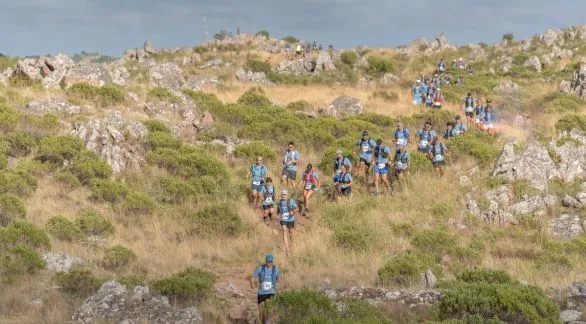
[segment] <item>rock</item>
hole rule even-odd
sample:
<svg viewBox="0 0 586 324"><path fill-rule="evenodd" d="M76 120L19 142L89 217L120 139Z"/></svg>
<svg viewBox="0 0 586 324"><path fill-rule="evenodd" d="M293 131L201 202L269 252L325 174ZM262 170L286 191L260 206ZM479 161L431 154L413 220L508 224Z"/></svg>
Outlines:
<svg viewBox="0 0 586 324"><path fill-rule="evenodd" d="M583 204L582 203L576 199L566 194L562 200L562 205L566 207L574 207L574 208L579 206Z"/></svg>
<svg viewBox="0 0 586 324"><path fill-rule="evenodd" d="M91 84L95 86L102 86L109 83L113 83L110 73L108 69L107 65L103 64L91 63L86 63L82 64L79 64L74 67L70 69L65 77L65 85L67 88L70 87L74 84L83 82Z"/></svg>
<svg viewBox="0 0 586 324"><path fill-rule="evenodd" d="M112 63L108 66L108 70L111 82L116 85L123 86L127 83L130 77L130 73L129 72L123 64L125 63L121 60L119 60Z"/></svg>
<svg viewBox="0 0 586 324"><path fill-rule="evenodd" d="M559 319L564 323L569 323L573 322L578 321L581 319L583 314L581 312L574 310L565 310L561 312L560 313Z"/></svg>
<svg viewBox="0 0 586 324"><path fill-rule="evenodd" d="M26 58L18 61L17 64L16 73L21 73L34 80L41 80L44 87L47 88L58 88L62 80L66 75L68 71L74 64L73 60L69 57L63 54L59 54L53 57L47 56L43 56L36 58Z"/></svg>
<svg viewBox="0 0 586 324"><path fill-rule="evenodd" d="M183 87L187 89L192 89L190 90L198 91L202 89L203 88L216 88L220 83L218 79L216 77L212 76L199 76L191 75L193 76L189 76L186 82Z"/></svg>
<svg viewBox="0 0 586 324"><path fill-rule="evenodd" d="M554 150L559 160L558 169L560 174L565 181L572 182L576 178L582 178L585 174L585 166L586 162L585 158L586 152L586 147L584 144L577 146L574 141L569 141L558 147L556 143L553 140L550 146L554 145Z"/></svg>
<svg viewBox="0 0 586 324"><path fill-rule="evenodd" d="M446 49L451 49L455 48L454 46L450 44L445 34L444 33L440 33L439 35L435 37L435 39L428 44L428 50L434 51L438 51Z"/></svg>
<svg viewBox="0 0 586 324"><path fill-rule="evenodd" d="M533 56L529 58L523 63L523 64L524 67L528 67L532 69L535 72L541 72L542 70L542 66L540 61L538 57L534 56Z"/></svg>
<svg viewBox="0 0 586 324"><path fill-rule="evenodd" d="M407 46L403 46L399 48L399 53L402 54L410 56L420 52L428 47L428 43L427 39L423 38L418 38L409 43Z"/></svg>
<svg viewBox="0 0 586 324"><path fill-rule="evenodd" d="M154 48L153 44L150 40L146 40L148 41L145 41L143 48L146 53L150 54L154 54L156 52Z"/></svg>
<svg viewBox="0 0 586 324"><path fill-rule="evenodd" d="M83 264L83 259L74 256L70 256L64 252L48 252L44 253L42 257L45 262L45 268L52 271L57 272L69 272L74 266Z"/></svg>
<svg viewBox="0 0 586 324"><path fill-rule="evenodd" d="M482 216L482 211L479 206L477 201L473 200L469 200L466 205L468 211L473 215L479 218L483 217Z"/></svg>
<svg viewBox="0 0 586 324"><path fill-rule="evenodd" d="M326 72L336 70L336 68L332 60L332 57L325 51L321 51L315 61L315 71L322 71Z"/></svg>
<svg viewBox="0 0 586 324"><path fill-rule="evenodd" d="M502 81L498 86L493 89L496 91L498 91L502 93L517 93L519 90L519 86L511 80L505 80L507 81Z"/></svg>
<svg viewBox="0 0 586 324"><path fill-rule="evenodd" d="M151 118L157 119L163 121L168 121L176 115L179 110L178 104L164 101L157 101L153 102L147 102L144 107L145 113Z"/></svg>
<svg viewBox="0 0 586 324"><path fill-rule="evenodd" d="M344 115L348 116L360 114L363 110L363 106L359 99L353 97L347 96L340 96L332 101L326 108L327 112L331 115L337 117Z"/></svg>
<svg viewBox="0 0 586 324"><path fill-rule="evenodd" d="M274 84L273 82L267 79L265 73L263 72L258 72L246 71L243 69L239 69L239 70L235 72L235 77L238 81L242 82L255 83L270 85Z"/></svg>
<svg viewBox="0 0 586 324"><path fill-rule="evenodd" d="M172 90L179 91L181 88L184 82L181 69L175 62L168 62L153 66L150 70L150 74L151 82L156 86L166 88Z"/></svg>
<svg viewBox="0 0 586 324"><path fill-rule="evenodd" d="M528 199L515 204L511 206L511 210L515 215L524 214L530 214L539 211L543 210L547 207L543 198L539 196L535 196Z"/></svg>
<svg viewBox="0 0 586 324"><path fill-rule="evenodd" d="M562 80L560 83L560 85L558 87L558 91L566 93L568 93L572 92L572 85L570 81L566 80Z"/></svg>
<svg viewBox="0 0 586 324"><path fill-rule="evenodd" d="M495 201L499 204L504 207L508 207L510 203L514 198L514 195L512 191L511 186L507 185L502 185L485 193L485 198L490 201Z"/></svg>
<svg viewBox="0 0 586 324"><path fill-rule="evenodd" d="M380 78L379 83L383 85L391 85L395 83L399 80L399 78L391 73L386 73Z"/></svg>
<svg viewBox="0 0 586 324"><path fill-rule="evenodd" d="M546 44L548 46L550 46L563 40L563 31L558 29L548 29L545 33L540 36L540 40Z"/></svg>
<svg viewBox="0 0 586 324"><path fill-rule="evenodd" d="M141 323L145 322L152 323L203 323L203 318L200 312L194 307L176 310L171 307L166 296L153 296L148 287L136 287L132 290L128 290L124 285L114 281L108 281L102 285L96 294L86 299L74 312L72 319L72 323L114 322L121 323Z"/></svg>
<svg viewBox="0 0 586 324"><path fill-rule="evenodd" d="M504 72L505 73L509 72L512 68L513 67L512 58L508 57L501 63L500 71Z"/></svg>
<svg viewBox="0 0 586 324"><path fill-rule="evenodd" d="M586 192L580 192L576 194L576 198L579 202L581 204L585 204L586 202Z"/></svg>
<svg viewBox="0 0 586 324"><path fill-rule="evenodd" d="M575 237L584 233L584 229L582 226L580 218L578 215L568 214L564 214L548 221L548 229L551 237L555 239L560 239L564 240L571 239Z"/></svg>
<svg viewBox="0 0 586 324"><path fill-rule="evenodd" d="M544 54L540 56L540 61L543 68L546 68L551 66L552 65L552 61L549 55Z"/></svg>
<svg viewBox="0 0 586 324"><path fill-rule="evenodd" d="M4 85L6 88L9 84L9 81L11 77L12 77L14 73L14 69L10 67L0 74L0 84Z"/></svg>
<svg viewBox="0 0 586 324"><path fill-rule="evenodd" d="M557 46L553 46L550 56L552 59L563 60L569 60L572 58L573 54L572 50L568 49L563 49Z"/></svg>
<svg viewBox="0 0 586 324"><path fill-rule="evenodd" d="M428 269L424 274L424 283L425 283L424 287L426 290L431 289L433 289L437 283L438 280L431 270L432 269Z"/></svg>
<svg viewBox="0 0 586 324"><path fill-rule="evenodd" d="M140 122L125 119L119 111L108 111L104 118L96 118L92 119L86 123L79 122L75 124L72 134L84 140L86 148L96 153L105 161L110 165L115 173L123 171L127 169L138 169L145 159L143 158L145 147L142 141L146 136L148 132L147 128Z"/></svg>
<svg viewBox="0 0 586 324"><path fill-rule="evenodd" d="M81 108L66 101L57 99L47 99L49 100L33 101L29 102L26 106L26 109L31 112L42 114L49 113L53 113L61 115L74 115L80 113Z"/></svg>
<svg viewBox="0 0 586 324"><path fill-rule="evenodd" d="M201 66L202 69L218 69L224 67L225 65L221 58L217 58L208 61Z"/></svg>
<svg viewBox="0 0 586 324"><path fill-rule="evenodd" d="M559 204L559 200L557 196L549 194L547 194L542 197L546 207L549 208L553 208Z"/></svg>
<svg viewBox="0 0 586 324"><path fill-rule="evenodd" d="M586 99L586 63L582 63L576 70L570 81L563 81L560 85L560 90L567 93L571 93L579 97Z"/></svg>
<svg viewBox="0 0 586 324"><path fill-rule="evenodd" d="M467 176L461 176L459 179L460 186L465 187L469 187L472 183L471 179Z"/></svg>

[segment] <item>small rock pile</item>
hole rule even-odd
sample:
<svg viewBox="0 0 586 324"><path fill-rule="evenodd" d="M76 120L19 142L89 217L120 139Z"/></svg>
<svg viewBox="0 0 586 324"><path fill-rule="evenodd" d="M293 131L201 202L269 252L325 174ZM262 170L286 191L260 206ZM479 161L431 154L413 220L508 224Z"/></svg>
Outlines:
<svg viewBox="0 0 586 324"><path fill-rule="evenodd" d="M45 262L45 268L52 271L57 272L69 272L74 266L83 264L83 259L73 256L68 255L64 252L48 252L44 253L42 257Z"/></svg>

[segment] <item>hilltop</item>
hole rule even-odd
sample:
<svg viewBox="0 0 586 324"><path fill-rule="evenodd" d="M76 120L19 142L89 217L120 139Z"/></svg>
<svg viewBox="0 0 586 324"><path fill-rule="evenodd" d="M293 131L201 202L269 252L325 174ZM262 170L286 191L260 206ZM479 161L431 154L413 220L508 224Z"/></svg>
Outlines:
<svg viewBox="0 0 586 324"><path fill-rule="evenodd" d="M157 49L150 41L115 58L92 54L0 58L0 273L4 289L0 294L0 321L10 323L121 321L251 323L258 322L254 290L248 288L247 276L272 252L283 274L278 299L269 304L277 322L414 322L447 320L523 322L584 320L586 218L586 25L549 30L530 39L518 40L506 33L500 43L454 46L442 33L432 40L419 39L399 48L323 48L295 57L296 45L308 43L291 36L274 40L267 31L241 35L216 34L215 39L192 47ZM340 149L356 164L359 158L351 153L363 130L389 144L399 120L414 133L430 120L440 135L457 114L464 116L462 101L468 92L484 101L491 98L499 118L494 136L472 126L469 133L446 140L448 155L445 175L440 178L427 157L410 144L412 175L394 184L392 193L375 197L367 179L358 177L350 200L333 201L325 189L313 196L310 218L297 217L293 253L285 253L277 221L264 225L260 211L250 208L248 170L258 154L263 156L278 189L283 150L291 140L298 146L303 164L312 163L323 181L330 184L335 151ZM413 105L411 93L416 80L432 78L442 57L448 64L442 109L435 110ZM291 198L302 200L302 187L290 189Z"/></svg>

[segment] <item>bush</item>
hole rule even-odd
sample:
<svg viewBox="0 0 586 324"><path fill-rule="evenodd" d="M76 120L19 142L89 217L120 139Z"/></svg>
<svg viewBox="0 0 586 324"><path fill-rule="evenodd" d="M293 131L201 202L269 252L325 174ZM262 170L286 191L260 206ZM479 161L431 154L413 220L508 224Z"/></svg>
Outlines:
<svg viewBox="0 0 586 324"><path fill-rule="evenodd" d="M414 234L411 241L411 245L415 247L422 252L434 255L439 260L443 255L452 252L457 245L458 240L457 236L450 234L445 229L439 228L421 231Z"/></svg>
<svg viewBox="0 0 586 324"><path fill-rule="evenodd" d="M180 140L169 133L156 131L157 132L152 132L148 134L147 140L149 144L151 150L156 150L161 148L178 149L182 146L182 142Z"/></svg>
<svg viewBox="0 0 586 324"><path fill-rule="evenodd" d="M513 283L513 281L505 272L501 270L479 269L474 269L472 270L467 270L458 275L457 278L460 281L467 283L481 283L498 284Z"/></svg>
<svg viewBox="0 0 586 324"><path fill-rule="evenodd" d="M265 30L260 30L262 31L258 31L255 35L256 36L262 36L268 39L269 37L269 32Z"/></svg>
<svg viewBox="0 0 586 324"><path fill-rule="evenodd" d="M255 88L251 88L244 93L242 95L238 100L237 103L249 106L256 107L260 107L269 106L272 104L270 100L265 97L261 94L262 91L255 90Z"/></svg>
<svg viewBox="0 0 586 324"><path fill-rule="evenodd" d="M18 197L12 194L7 193L0 195L0 225L5 226L12 222L13 220L18 219L23 219L26 215L26 208L24 202Z"/></svg>
<svg viewBox="0 0 586 324"><path fill-rule="evenodd" d="M88 184L94 179L105 179L109 177L112 173L112 169L107 163L102 160L95 154L89 151L84 151L77 155L73 160L68 170L77 177L82 184Z"/></svg>
<svg viewBox="0 0 586 324"><path fill-rule="evenodd" d="M57 164L62 164L66 160L70 160L85 149L83 141L79 138L71 136L57 136L53 137L46 137L41 140L39 148L39 153L42 159Z"/></svg>
<svg viewBox="0 0 586 324"><path fill-rule="evenodd" d="M30 223L24 222L14 222L0 232L0 246L24 246L36 249L49 249L51 245L49 239L44 231Z"/></svg>
<svg viewBox="0 0 586 324"><path fill-rule="evenodd" d="M55 276L55 283L61 287L62 291L75 297L85 297L94 294L100 288L102 281L93 275L91 271L79 267L75 267L68 272L58 272Z"/></svg>
<svg viewBox="0 0 586 324"><path fill-rule="evenodd" d="M508 41L508 42L512 42L514 40L514 36L513 33L509 32L504 34L503 33L502 39Z"/></svg>
<svg viewBox="0 0 586 324"><path fill-rule="evenodd" d="M584 131L586 130L586 116L571 114L570 115L566 115L561 118L556 122L555 126L556 130L561 131L571 131L572 129L576 129Z"/></svg>
<svg viewBox="0 0 586 324"><path fill-rule="evenodd" d="M215 277L212 273L193 267L188 267L183 271L169 277L158 280L153 283L153 289L159 293L168 296L175 296L189 300L196 299L206 295L212 288L215 282Z"/></svg>
<svg viewBox="0 0 586 324"><path fill-rule="evenodd" d="M432 270L436 276L441 276L441 269L435 262L434 256L426 253L409 252L395 256L381 267L378 271L378 279L381 284L389 286L396 286L407 287L421 282L423 273L428 269Z"/></svg>
<svg viewBox="0 0 586 324"><path fill-rule="evenodd" d="M3 139L7 141L9 145L9 151L7 152L10 156L17 157L21 157L29 155L34 147L37 145L37 139L29 133L15 132L17 133L11 133L6 135Z"/></svg>
<svg viewBox="0 0 586 324"><path fill-rule="evenodd" d="M27 173L20 170L16 172L4 171L6 172L0 172L0 194L10 193L22 197L27 197L31 195L36 189L37 185L37 181L34 177Z"/></svg>
<svg viewBox="0 0 586 324"><path fill-rule="evenodd" d="M578 97L571 94L557 92L557 93L546 96L543 100L545 101L544 104L545 108L544 111L551 114L576 113L580 111L586 105L586 101Z"/></svg>
<svg viewBox="0 0 586 324"><path fill-rule="evenodd" d="M548 322L554 322L558 320L559 314L559 308L540 288L528 285L522 285L518 282L512 280L502 273L490 272L482 275L481 270L477 270L472 274L468 274L465 278L468 282L461 280L446 283L447 288L439 304L439 315L442 320L453 319L463 319L471 316L481 318L490 318L513 323Z"/></svg>
<svg viewBox="0 0 586 324"><path fill-rule="evenodd" d="M9 83L8 83L11 88L33 88L42 89L43 87L42 83L40 79L32 79L25 74L20 72L16 72L9 80Z"/></svg>
<svg viewBox="0 0 586 324"><path fill-rule="evenodd" d="M50 218L47 222L45 226L46 231L57 239L67 241L74 241L81 238L82 236L81 230L72 222L66 218L62 216L55 216Z"/></svg>
<svg viewBox="0 0 586 324"><path fill-rule="evenodd" d="M428 156L424 153L417 151L412 151L409 155L409 156L411 163L411 171L415 173L418 173L429 172L433 170L433 165L431 161Z"/></svg>
<svg viewBox="0 0 586 324"><path fill-rule="evenodd" d="M131 249L124 247L120 245L116 245L107 249L106 249L104 253L103 264L106 269L112 270L116 270L127 267L130 263L134 262L137 258L136 254Z"/></svg>
<svg viewBox="0 0 586 324"><path fill-rule="evenodd" d="M195 235L204 237L217 236L234 237L241 233L244 230L245 226L236 211L230 203L221 203L204 207L196 213L188 216L189 224L186 232L190 235Z"/></svg>
<svg viewBox="0 0 586 324"><path fill-rule="evenodd" d="M387 59L373 56L369 56L367 59L368 65L366 68L366 72L370 75L375 77L379 77L387 73L393 72L393 65L391 61Z"/></svg>
<svg viewBox="0 0 586 324"><path fill-rule="evenodd" d="M19 113L15 110L9 107L4 104L0 104L0 131L6 132L13 131L19 119Z"/></svg>
<svg viewBox="0 0 586 324"><path fill-rule="evenodd" d="M358 56L355 52L351 51L346 51L341 54L340 59L344 64L346 64L350 66L354 66L358 58Z"/></svg>
<svg viewBox="0 0 586 324"><path fill-rule="evenodd" d="M81 183L77 177L70 172L64 171L62 171L54 175L55 180L56 180L64 186L67 191L71 191L81 186Z"/></svg>
<svg viewBox="0 0 586 324"><path fill-rule="evenodd" d="M101 87L99 91L100 101L102 105L107 106L124 103L125 99L125 93L121 87L113 84L106 84Z"/></svg>
<svg viewBox="0 0 586 324"><path fill-rule="evenodd" d="M92 199L99 202L119 203L123 201L127 196L129 191L127 187L122 184L118 182L105 179L103 180L97 179L92 181L91 186L92 195L89 197Z"/></svg>
<svg viewBox="0 0 586 324"><path fill-rule="evenodd" d="M18 162L15 168L18 174L27 174L37 176L43 176L49 173L51 169L51 165L38 160L22 160Z"/></svg>
<svg viewBox="0 0 586 324"><path fill-rule="evenodd" d="M11 280L11 276L27 273L33 273L44 268L45 263L39 254L32 248L24 246L13 246L15 247L10 247L0 252L0 271L3 275L3 281Z"/></svg>
<svg viewBox="0 0 586 324"><path fill-rule="evenodd" d="M158 199L163 202L168 203L182 203L189 199L189 197L194 196L197 192L196 188L192 184L179 180L170 177L162 178L158 184L161 191L160 197Z"/></svg>
<svg viewBox="0 0 586 324"><path fill-rule="evenodd" d="M300 100L292 102L291 102L287 104L286 108L290 110L295 112L300 111L310 111L313 109L312 105L308 102L304 100Z"/></svg>
<svg viewBox="0 0 586 324"><path fill-rule="evenodd" d="M264 142L258 141L254 141L249 143L248 143L237 146L234 155L239 158L253 159L257 157L257 156L261 156L268 160L272 160L275 159L276 155L273 149L265 144Z"/></svg>
<svg viewBox="0 0 586 324"><path fill-rule="evenodd" d="M121 277L119 281L122 284L126 286L126 288L130 289L137 286L144 286L148 285L148 281L146 277L142 275L128 275L130 276Z"/></svg>
<svg viewBox="0 0 586 324"><path fill-rule="evenodd" d="M167 89L165 88L158 87L150 90L148 94L148 97L160 100L164 100L173 103L180 103L182 99L172 93Z"/></svg>
<svg viewBox="0 0 586 324"><path fill-rule="evenodd" d="M90 235L106 236L110 235L114 233L114 226L107 220L97 211L93 209L84 209L78 212L75 223L79 228L84 235L92 236Z"/></svg>
<svg viewBox="0 0 586 324"><path fill-rule="evenodd" d="M158 120L151 119L149 120L143 122L143 123L147 128L149 132L154 133L152 132L170 133L170 131L168 127L162 122Z"/></svg>
<svg viewBox="0 0 586 324"><path fill-rule="evenodd" d="M151 215L156 207L154 202L149 196L144 193L140 192L132 192L125 197L123 201L122 207L122 211L127 215Z"/></svg>
<svg viewBox="0 0 586 324"><path fill-rule="evenodd" d="M229 176L226 165L213 156L212 156L200 149L192 147L185 147L178 151L164 148L147 154L147 160L153 164L166 169L172 174L188 179L198 178L204 176L208 176L213 178L220 182L227 180Z"/></svg>
<svg viewBox="0 0 586 324"><path fill-rule="evenodd" d="M372 246L374 240L374 236L371 229L367 227L364 223L357 223L353 224L347 224L336 226L334 229L334 237L337 246L346 249L350 250L359 251L365 250Z"/></svg>
<svg viewBox="0 0 586 324"><path fill-rule="evenodd" d="M71 99L94 101L98 102L101 106L107 106L124 103L125 99L125 94L122 88L113 84L108 84L98 87L85 82L77 83L68 88L66 92L68 96Z"/></svg>
<svg viewBox="0 0 586 324"><path fill-rule="evenodd" d="M501 149L498 145L495 138L486 133L479 131L473 130L462 136L457 136L452 138L446 142L449 150L453 152L456 158L461 157L464 155L468 155L474 158L480 165L485 167L489 166L493 166L495 162L501 153Z"/></svg>
<svg viewBox="0 0 586 324"><path fill-rule="evenodd" d="M36 249L46 249L50 248L50 243L48 238L44 232L32 224L21 222L15 222L4 228L0 228L0 272L2 275L2 281L8 281L12 280L12 276L27 273L32 273L44 267L44 262L38 253Z"/></svg>
<svg viewBox="0 0 586 324"><path fill-rule="evenodd" d="M272 71L271 65L262 61L254 59L248 59L246 65L247 70L249 70L253 72L261 72L268 76Z"/></svg>
<svg viewBox="0 0 586 324"><path fill-rule="evenodd" d="M209 110L214 111L218 109L218 107L222 107L222 103L215 94L207 93L200 91L195 91L188 89L182 92L196 102L198 108L202 110Z"/></svg>
<svg viewBox="0 0 586 324"><path fill-rule="evenodd" d="M298 43L299 41L296 37L292 36L287 36L283 38L282 39L282 40L290 44Z"/></svg>

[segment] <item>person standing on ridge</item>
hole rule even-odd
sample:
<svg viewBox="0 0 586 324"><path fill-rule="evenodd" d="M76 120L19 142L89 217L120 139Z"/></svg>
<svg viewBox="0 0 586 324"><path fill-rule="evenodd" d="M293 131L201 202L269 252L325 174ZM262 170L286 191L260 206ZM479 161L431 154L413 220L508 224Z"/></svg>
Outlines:
<svg viewBox="0 0 586 324"><path fill-rule="evenodd" d="M295 213L297 213L299 209L297 204L295 200L289 198L287 189L283 189L281 192L281 197L278 203L278 209L279 219L282 230L285 247L286 252L290 252L293 239L293 230L295 226Z"/></svg>
<svg viewBox="0 0 586 324"><path fill-rule="evenodd" d="M274 297L276 294L277 283L280 278L280 272L274 263L275 257L271 254L267 254L265 257L265 263L259 266L252 274L249 279L251 289L255 289L256 280L258 281L257 300L259 314L261 323L265 324L265 315L263 309L263 304L268 300Z"/></svg>
<svg viewBox="0 0 586 324"><path fill-rule="evenodd" d="M367 175L370 168L372 162L373 150L376 145L375 141L368 137L369 133L365 129L362 133L362 138L357 141L353 153L355 156L357 153L357 149L361 150L360 151L360 161L358 169L357 176Z"/></svg>
<svg viewBox="0 0 586 324"><path fill-rule="evenodd" d="M287 149L284 154L283 162L282 163L283 167L281 175L281 183L292 187L295 184L297 171L297 164L300 163L299 153L295 148L294 142L290 142Z"/></svg>
<svg viewBox="0 0 586 324"><path fill-rule="evenodd" d="M263 163L263 159L261 156L257 156L256 163L252 164L249 171L252 179L251 188L251 201L252 199L251 207L255 209L259 208L259 204L261 200L260 190L268 173L267 166Z"/></svg>

